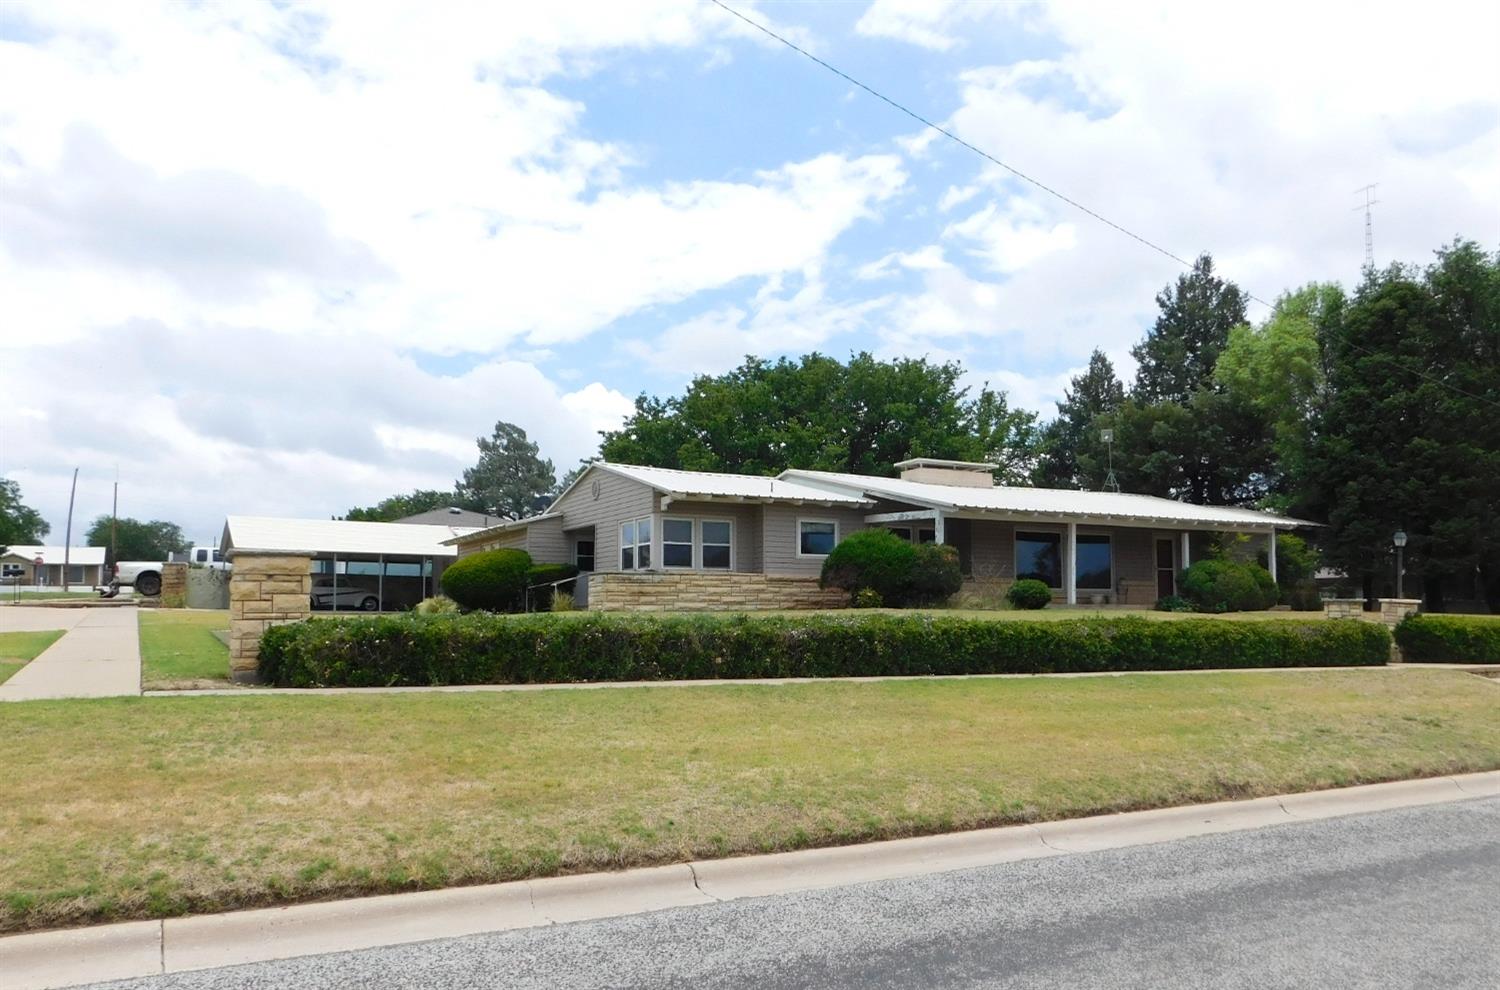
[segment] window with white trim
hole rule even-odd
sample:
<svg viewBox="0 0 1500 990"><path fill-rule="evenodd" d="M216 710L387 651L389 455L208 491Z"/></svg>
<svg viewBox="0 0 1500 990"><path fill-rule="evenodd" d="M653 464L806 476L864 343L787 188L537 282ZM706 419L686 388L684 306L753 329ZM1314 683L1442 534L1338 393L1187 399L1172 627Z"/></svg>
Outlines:
<svg viewBox="0 0 1500 990"><path fill-rule="evenodd" d="M649 517L622 523L620 540L621 570L649 569L650 564L651 523Z"/></svg>
<svg viewBox="0 0 1500 990"><path fill-rule="evenodd" d="M670 568L692 568L694 564L694 521L689 518L663 518L662 550L663 566Z"/></svg>
<svg viewBox="0 0 1500 990"><path fill-rule="evenodd" d="M1016 531L1015 536L1015 575L1017 580L1032 579L1044 581L1050 588L1062 588L1062 534L1055 532L1034 532Z"/></svg>
<svg viewBox="0 0 1500 990"><path fill-rule="evenodd" d="M702 520L700 524L701 534L701 566L705 569L715 569L730 570L732 565L733 523L728 520Z"/></svg>
<svg viewBox="0 0 1500 990"><path fill-rule="evenodd" d="M801 519L798 522L798 556L827 556L838 542L838 527L835 520Z"/></svg>

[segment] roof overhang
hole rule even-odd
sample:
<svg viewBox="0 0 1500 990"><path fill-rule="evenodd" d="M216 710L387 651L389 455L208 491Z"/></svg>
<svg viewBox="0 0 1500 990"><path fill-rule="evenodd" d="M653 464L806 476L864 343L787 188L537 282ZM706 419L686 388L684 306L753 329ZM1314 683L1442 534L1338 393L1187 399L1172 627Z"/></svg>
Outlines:
<svg viewBox="0 0 1500 990"><path fill-rule="evenodd" d="M505 532L526 527L534 523L554 518L561 518L563 513L555 513L548 511L537 515L513 520L508 520L489 527L458 535L440 542L444 545L457 546L463 543L475 541Z"/></svg>
<svg viewBox="0 0 1500 990"><path fill-rule="evenodd" d="M933 519L940 514L946 519L1005 522L1021 522L1042 525L1064 525L1071 523L1090 526L1145 529L1164 529L1218 532L1267 533L1276 530L1321 526L1322 524L1290 519L1270 519L1263 521L1209 521L1163 517L1145 517L1082 513L1049 513L1014 510L952 509L935 506L930 508L867 514L864 518L866 523L877 524Z"/></svg>
<svg viewBox="0 0 1500 990"><path fill-rule="evenodd" d="M852 499L845 497L826 499L802 496L767 496L723 495L671 492L662 492L661 508L665 509L675 501L738 504L811 505L823 508L846 508L855 509L873 507L876 503L875 499L866 498Z"/></svg>

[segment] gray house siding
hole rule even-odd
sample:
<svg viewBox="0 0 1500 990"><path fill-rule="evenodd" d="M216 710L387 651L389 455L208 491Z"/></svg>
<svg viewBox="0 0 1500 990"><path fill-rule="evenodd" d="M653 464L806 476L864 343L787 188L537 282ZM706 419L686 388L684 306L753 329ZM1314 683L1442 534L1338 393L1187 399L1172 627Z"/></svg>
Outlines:
<svg viewBox="0 0 1500 990"><path fill-rule="evenodd" d="M821 572L823 557L798 557L798 519L834 520L838 525L837 535L840 540L849 534L865 527L864 516L868 510L806 505L799 506L767 504L763 508L762 566L767 575L817 577Z"/></svg>
<svg viewBox="0 0 1500 990"><path fill-rule="evenodd" d="M657 500L655 491L649 486L606 470L593 467L583 475L573 487L550 511L562 514L561 525L569 531L593 525L595 545L595 572L620 571L619 528L623 522L645 516L654 516ZM659 543L659 522L653 526L653 539ZM599 482L599 498L593 496L593 483ZM660 557L653 551L653 562Z"/></svg>
<svg viewBox="0 0 1500 990"><path fill-rule="evenodd" d="M527 527L528 536L526 548L535 563L571 563L572 556L570 542L563 534L563 518L550 518L534 523Z"/></svg>

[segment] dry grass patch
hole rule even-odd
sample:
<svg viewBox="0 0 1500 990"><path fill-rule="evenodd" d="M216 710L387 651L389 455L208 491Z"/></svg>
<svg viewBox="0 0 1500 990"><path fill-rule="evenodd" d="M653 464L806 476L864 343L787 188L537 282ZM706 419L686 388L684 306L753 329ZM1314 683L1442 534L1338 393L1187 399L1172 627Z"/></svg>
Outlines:
<svg viewBox="0 0 1500 990"><path fill-rule="evenodd" d="M0 781L0 929L11 930L461 884L838 843L1433 774L1500 768L1500 690L1469 675L1434 670L1355 671L627 689L497 693L127 699L0 706L0 725L13 765L27 768Z"/></svg>

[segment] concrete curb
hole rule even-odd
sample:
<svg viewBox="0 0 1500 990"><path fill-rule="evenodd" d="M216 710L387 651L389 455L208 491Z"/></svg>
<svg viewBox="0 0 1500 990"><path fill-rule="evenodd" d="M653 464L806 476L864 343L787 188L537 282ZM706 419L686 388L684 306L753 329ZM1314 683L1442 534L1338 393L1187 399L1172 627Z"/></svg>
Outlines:
<svg viewBox="0 0 1500 990"><path fill-rule="evenodd" d="M1237 801L1143 811L812 850L377 897L0 937L0 969L6 990L51 990L59 987L556 924L943 872L1437 803L1500 796L1500 770Z"/></svg>
<svg viewBox="0 0 1500 990"><path fill-rule="evenodd" d="M556 690L594 690L644 688L678 688L744 686L778 686L816 684L852 684L912 681L1020 680L1149 676L1186 676L1220 674L1255 674L1356 671L1404 672L1427 670L1440 670L1500 674L1500 664L1450 664L1425 663L1348 666L1227 668L1015 674L902 675L814 678L769 678L578 682L570 683L506 684L336 688L274 688L257 686L179 690L148 690L143 692L147 698L210 696L247 697L303 697L451 693L525 692Z"/></svg>

